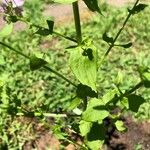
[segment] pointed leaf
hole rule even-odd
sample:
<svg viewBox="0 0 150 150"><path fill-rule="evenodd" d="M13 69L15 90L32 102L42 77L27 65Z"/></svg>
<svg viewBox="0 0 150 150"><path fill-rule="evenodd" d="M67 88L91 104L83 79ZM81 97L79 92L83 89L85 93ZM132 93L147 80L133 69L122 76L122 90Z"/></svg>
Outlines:
<svg viewBox="0 0 150 150"><path fill-rule="evenodd" d="M78 97L82 99L86 99L88 97L92 97L90 98L97 97L98 97L98 94L89 87L85 85L79 84L77 87L77 88L76 92Z"/></svg>
<svg viewBox="0 0 150 150"><path fill-rule="evenodd" d="M82 117L83 120L92 122L101 121L109 115L109 113L106 109L106 108L103 104L102 100L101 100L94 98L92 99L88 102L87 109L83 112Z"/></svg>
<svg viewBox="0 0 150 150"><path fill-rule="evenodd" d="M138 95L132 94L127 97L128 99L129 106L129 110L130 110L134 112L138 112L140 105L144 103L145 102L144 98Z"/></svg>
<svg viewBox="0 0 150 150"><path fill-rule="evenodd" d="M76 98L72 100L68 108L68 110L72 110L78 106L81 102L81 99L77 97Z"/></svg>
<svg viewBox="0 0 150 150"><path fill-rule="evenodd" d="M108 36L106 32L102 35L104 36L102 37L105 42L109 43L113 43L113 38Z"/></svg>
<svg viewBox="0 0 150 150"><path fill-rule="evenodd" d="M13 23L9 23L11 24L6 24L4 28L0 31L0 37L2 37L2 38L7 36L11 34L13 30Z"/></svg>
<svg viewBox="0 0 150 150"><path fill-rule="evenodd" d="M121 45L117 45L124 48L130 48L132 46L132 42L129 43Z"/></svg>
<svg viewBox="0 0 150 150"><path fill-rule="evenodd" d="M96 11L101 14L102 14L98 4L98 0L83 0L89 9L94 12Z"/></svg>
<svg viewBox="0 0 150 150"><path fill-rule="evenodd" d="M138 4L137 7L136 5L132 11L131 10L127 10L133 14L136 14L144 10L148 5L146 4Z"/></svg>
<svg viewBox="0 0 150 150"><path fill-rule="evenodd" d="M86 85L90 87L96 92L96 88L97 72L97 51L95 47L95 45L94 47L90 41L90 45L89 43L78 47L70 50L71 52L70 57L70 61L69 59L71 69L74 74L79 81L84 85ZM92 60L88 57L92 57L90 56L84 56L83 53L85 49L91 49L92 51L92 56L93 56Z"/></svg>
<svg viewBox="0 0 150 150"><path fill-rule="evenodd" d="M38 58L34 56L33 55L30 59L30 69L33 71L38 69L44 66L47 62L44 60L40 58Z"/></svg>
<svg viewBox="0 0 150 150"><path fill-rule="evenodd" d="M50 30L42 27L38 29L35 33L36 34L42 35L43 36L47 36L51 34L52 34Z"/></svg>
<svg viewBox="0 0 150 150"><path fill-rule="evenodd" d="M90 122L86 122L88 121L81 120L80 123L79 127L81 135L84 136L86 136L89 131L90 133L91 126L92 128L92 123Z"/></svg>

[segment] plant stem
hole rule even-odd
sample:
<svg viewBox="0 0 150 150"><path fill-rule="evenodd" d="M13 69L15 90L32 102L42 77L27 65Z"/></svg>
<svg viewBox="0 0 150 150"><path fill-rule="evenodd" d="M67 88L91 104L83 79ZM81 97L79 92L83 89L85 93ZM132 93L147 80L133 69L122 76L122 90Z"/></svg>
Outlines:
<svg viewBox="0 0 150 150"><path fill-rule="evenodd" d="M18 51L12 47L2 42L0 42L0 45L4 46L15 52L20 55L28 59L30 59L28 56L19 51Z"/></svg>
<svg viewBox="0 0 150 150"><path fill-rule="evenodd" d="M76 87L77 87L76 84L75 84L68 79L58 72L47 66L44 66L42 67L49 71L53 73L66 81L70 84ZM0 42L0 45L4 46L15 52L20 55L30 60L30 57L17 50L10 46L2 42Z"/></svg>
<svg viewBox="0 0 150 150"><path fill-rule="evenodd" d="M126 91L123 95L123 97L133 93L135 91L140 88L144 85L143 81L140 81L140 82L133 87L133 88L128 91Z"/></svg>
<svg viewBox="0 0 150 150"><path fill-rule="evenodd" d="M138 4L139 0L136 0L136 1L132 9L131 8L131 12L130 10L129 13L124 22L122 26L116 35L113 41L108 49L104 55L103 60L102 58L102 63L106 56L107 56L114 46L116 41L120 35L127 23L132 14L132 12L136 6Z"/></svg>
<svg viewBox="0 0 150 150"><path fill-rule="evenodd" d="M77 40L76 40L72 38L62 34L55 31L52 32L52 33L60 37L62 37L70 41L77 43ZM23 22L27 24L31 24L30 25L35 27L38 28L44 28L44 27L34 24L24 19L20 18L18 18L18 20Z"/></svg>
<svg viewBox="0 0 150 150"><path fill-rule="evenodd" d="M70 84L76 87L77 87L76 84L75 84L68 79L58 72L47 66L44 66L42 67L49 71L53 73L66 81Z"/></svg>
<svg viewBox="0 0 150 150"><path fill-rule="evenodd" d="M82 41L81 25L80 22L80 16L79 12L78 1L77 1L73 3L72 2L74 17L76 32L76 38L79 45Z"/></svg>

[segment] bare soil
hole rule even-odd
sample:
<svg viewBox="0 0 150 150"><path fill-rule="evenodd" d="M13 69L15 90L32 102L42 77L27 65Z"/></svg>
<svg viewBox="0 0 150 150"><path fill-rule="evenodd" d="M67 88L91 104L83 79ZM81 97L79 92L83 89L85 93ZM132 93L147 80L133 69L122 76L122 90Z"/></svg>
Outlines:
<svg viewBox="0 0 150 150"><path fill-rule="evenodd" d="M116 131L111 134L109 142L105 146L104 150L135 150L136 146L140 145L141 146L140 150L150 150L150 122L146 121L141 122L137 122L133 121L132 117L129 116L124 119L125 124L127 128L127 132L121 133ZM62 143L62 142L56 139L50 130L48 130L45 126L40 123L35 119L30 119L26 118L22 120L24 124L27 123L31 125L34 135L35 133L34 138L30 139L24 143L23 150L30 150L34 148L38 150L45 150L48 148L50 148L56 150L60 150L60 146L61 144L65 144L64 149L67 150L77 150L81 149L79 147L75 147L73 144L69 144L67 141ZM77 136L79 135L74 135L72 134L73 139L79 143L81 144L81 138Z"/></svg>

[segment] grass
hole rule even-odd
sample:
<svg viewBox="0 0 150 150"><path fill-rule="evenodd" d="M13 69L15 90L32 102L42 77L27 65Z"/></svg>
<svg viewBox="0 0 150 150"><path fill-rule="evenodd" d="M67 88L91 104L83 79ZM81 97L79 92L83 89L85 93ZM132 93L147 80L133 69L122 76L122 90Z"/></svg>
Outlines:
<svg viewBox="0 0 150 150"><path fill-rule="evenodd" d="M16 54L1 47L0 56L0 81L2 81L5 86L2 90L3 91L1 95L2 99L1 104L4 103L9 104L11 109L15 109L15 105L19 102L21 107L31 112L37 111L52 112L58 112L66 111L72 97L74 96L75 90L72 86L53 74L41 69L42 70L31 72L29 66L29 61ZM106 91L116 88L115 87L114 83L121 77L120 88L123 92L130 87L134 86L140 79L137 70L138 66L148 66L150 63L149 47L150 49L150 35L149 28L150 24L149 15L150 11L148 7L141 13L132 17L127 26L121 35L118 41L119 45L124 43L133 42L133 46L129 49L125 49L118 47L113 48L103 65L99 67L98 86L100 95L103 96ZM10 38L2 39L13 47L28 55L35 54L46 59L51 67L52 67L77 83L72 74L67 63L69 55L69 51L65 49L68 45L72 45L72 43L60 38L54 36L53 40L51 36L44 38L34 34L34 30L27 29L26 31L16 32L9 37ZM109 35L114 36L119 29L127 13L126 8L113 8L103 4L102 10L105 16L95 16L85 23L83 23L83 33L84 37L92 38L98 50L100 59L105 52L108 46L102 39L102 34L106 31L108 31ZM2 133L0 143L4 143L11 149L19 149L27 139L20 134L27 128L30 130L28 126L23 126L17 121L16 116L12 120L11 112L4 113L6 109L2 109L0 112L2 116L0 119L0 133ZM33 22L44 24L43 20L39 19L42 17L41 13L37 13L36 9L42 10L43 8L42 1L39 5L38 1L31 3L26 3L26 11L25 15ZM147 100L141 107L139 113L134 115L139 119L150 119L150 90L142 88L136 92L141 95ZM55 30L73 37L75 36L73 23L57 28ZM47 45L45 49L44 43Z"/></svg>

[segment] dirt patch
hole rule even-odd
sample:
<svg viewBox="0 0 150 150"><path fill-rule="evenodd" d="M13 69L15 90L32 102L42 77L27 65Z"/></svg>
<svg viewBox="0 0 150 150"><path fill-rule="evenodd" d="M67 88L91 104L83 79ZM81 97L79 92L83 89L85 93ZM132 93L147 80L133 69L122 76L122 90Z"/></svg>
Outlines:
<svg viewBox="0 0 150 150"><path fill-rule="evenodd" d="M133 121L132 117L127 117L125 120L125 124L128 130L127 132L123 133L118 132L116 131L112 134L107 146L106 146L105 150L133 150L137 147L135 146L140 146L140 150L149 150L150 148L150 122L146 121L142 122L137 122ZM22 121L23 124L30 124L30 125L32 128L32 133L34 133L34 138L30 139L24 143L23 150L30 150L34 148L34 149L41 150L45 150L48 148L59 150L61 146L61 144L63 144L65 148L63 149L67 150L71 150L80 149L79 147L76 147L72 144L70 144L66 141L60 141L55 137L50 129L47 128L42 124L35 119L30 119L26 118L22 119ZM72 140L73 140L81 144L81 139L79 135L71 134ZM50 122L51 123L53 124L54 123Z"/></svg>
<svg viewBox="0 0 150 150"><path fill-rule="evenodd" d="M134 122L132 118L130 117L128 118L126 118L125 122L126 128L127 126L128 131L124 133L114 132L112 136L110 142L109 140L108 149L106 150L134 150L138 145L140 146L140 150L149 150L150 148L150 122L147 121L143 122Z"/></svg>

